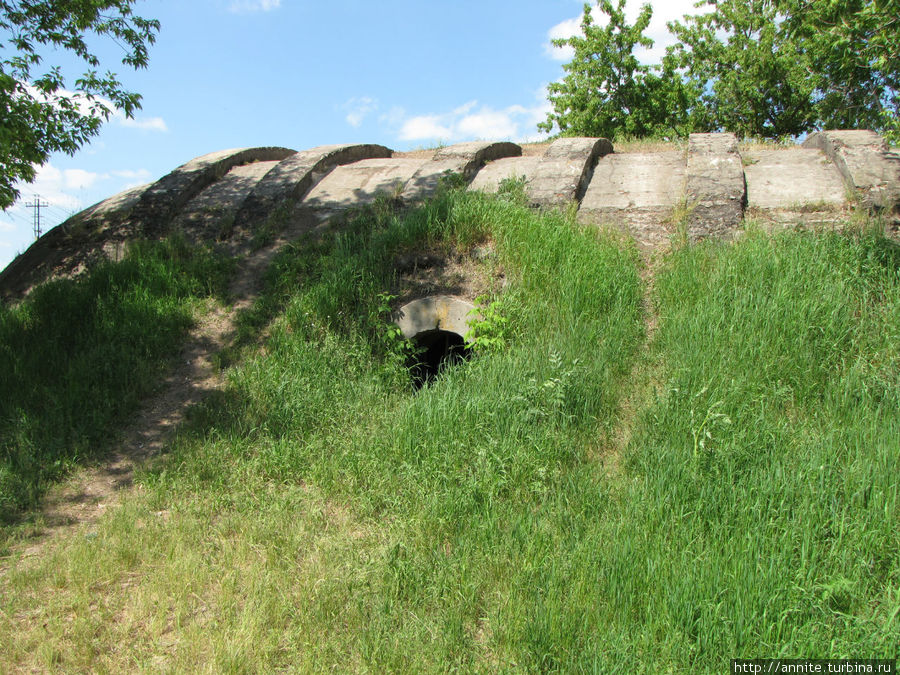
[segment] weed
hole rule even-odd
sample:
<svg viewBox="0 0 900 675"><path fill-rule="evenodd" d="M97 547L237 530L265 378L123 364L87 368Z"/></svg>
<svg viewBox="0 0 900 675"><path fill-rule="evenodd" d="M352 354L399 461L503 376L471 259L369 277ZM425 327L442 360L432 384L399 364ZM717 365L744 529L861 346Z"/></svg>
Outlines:
<svg viewBox="0 0 900 675"><path fill-rule="evenodd" d="M507 343L507 329L509 320L504 314L503 302L499 300L491 300L486 296L476 297L476 308L469 312L468 319L469 330L464 337L467 342L477 351L489 352L503 349Z"/></svg>
<svg viewBox="0 0 900 675"><path fill-rule="evenodd" d="M685 246L690 240L690 226L692 215L697 205L698 201L685 195L679 198L672 208L671 213L666 221L672 234L672 238L674 246Z"/></svg>
<svg viewBox="0 0 900 675"><path fill-rule="evenodd" d="M523 206L529 205L526 190L527 181L525 176L517 176L515 177L507 177L500 181L497 194L500 199L504 200L516 205Z"/></svg>
<svg viewBox="0 0 900 675"><path fill-rule="evenodd" d="M513 203L457 189L402 214L362 211L341 230L283 251L275 261L259 311L270 331L263 353L248 354L228 371L229 387L182 431L167 460L141 477L142 490L98 525L95 537L74 536L48 555L0 575L0 660L14 668L119 671L150 662L174 670L409 672L721 672L726 655L765 652L838 657L850 653L891 654L900 642L900 531L897 438L900 433L900 261L895 247L872 233L767 236L753 227L734 245L711 242L676 247L661 261L652 285L659 321L647 354L640 351L644 330L637 254L617 239L578 227L558 213L534 213ZM506 344L445 373L416 395L383 373L399 358L385 328L398 252L446 245L462 250L489 239L508 281L487 332ZM660 393L638 398L635 427L614 474L600 468L588 450L613 432L636 365L652 360Z"/></svg>
<svg viewBox="0 0 900 675"><path fill-rule="evenodd" d="M198 298L225 294L231 264L207 250L195 248L178 238L162 242L132 244L121 262L102 262L78 280L56 280L40 286L15 308L0 307L0 370L4 373L0 394L0 519L8 519L37 503L48 484L73 466L107 449L110 434L143 397L154 389L167 363L191 325Z"/></svg>

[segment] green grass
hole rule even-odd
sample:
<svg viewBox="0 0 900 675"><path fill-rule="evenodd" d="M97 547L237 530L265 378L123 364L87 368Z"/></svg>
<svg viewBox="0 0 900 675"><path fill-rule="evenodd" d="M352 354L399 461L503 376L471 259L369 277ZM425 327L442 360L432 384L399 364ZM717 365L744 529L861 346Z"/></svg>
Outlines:
<svg viewBox="0 0 900 675"><path fill-rule="evenodd" d="M509 192L499 200L452 191L400 217L381 205L361 213L338 232L288 247L271 266L266 294L246 317L226 389L197 409L166 458L141 476L142 489L92 530L63 539L38 559L20 561L0 578L0 662L47 669L134 670L422 672L723 672L734 657L895 656L900 648L900 459L900 261L897 249L874 235L749 234L736 243L680 246L662 261L653 286L658 329L646 345L639 257L617 237L579 228L561 215L531 213ZM463 250L489 240L496 254L486 273L503 271L504 348L484 352L415 393L403 368L402 346L391 336L383 297L399 291L392 260L419 247ZM635 426L626 447L620 445L622 423Z"/></svg>
<svg viewBox="0 0 900 675"><path fill-rule="evenodd" d="M79 280L59 280L41 286L15 307L0 307L0 401L0 523L36 505L47 485L77 463L92 458L109 447L109 436L147 393L153 390L163 369L191 325L198 298L223 291L228 265L208 254L175 240L159 244L135 244L121 263L103 262Z"/></svg>

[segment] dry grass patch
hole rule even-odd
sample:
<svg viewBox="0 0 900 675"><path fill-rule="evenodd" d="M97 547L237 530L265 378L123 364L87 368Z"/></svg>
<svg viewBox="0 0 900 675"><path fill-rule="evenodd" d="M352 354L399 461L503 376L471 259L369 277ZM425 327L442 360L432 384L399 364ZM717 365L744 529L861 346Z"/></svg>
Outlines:
<svg viewBox="0 0 900 675"><path fill-rule="evenodd" d="M352 634L365 620L356 601L379 585L371 572L385 545L383 527L357 520L349 508L327 500L316 490L303 486L253 483L253 488L230 494L225 501L213 494L179 498L160 511L153 497L141 493L90 528L82 528L56 540L40 558L16 559L0 580L0 659L11 672L58 671L129 672L146 669L182 672L237 670L256 672L303 665L307 670L321 668L323 663L352 663Z"/></svg>

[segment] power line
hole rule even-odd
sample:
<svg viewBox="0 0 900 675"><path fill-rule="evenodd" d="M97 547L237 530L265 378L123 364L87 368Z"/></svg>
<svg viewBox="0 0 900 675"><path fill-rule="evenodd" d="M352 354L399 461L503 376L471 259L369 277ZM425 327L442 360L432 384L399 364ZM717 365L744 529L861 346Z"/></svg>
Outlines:
<svg viewBox="0 0 900 675"><path fill-rule="evenodd" d="M26 207L34 209L34 233L37 240L41 235L41 217L40 212L41 208L45 208L51 205L47 202L42 202L39 195L35 195L34 201L25 204Z"/></svg>

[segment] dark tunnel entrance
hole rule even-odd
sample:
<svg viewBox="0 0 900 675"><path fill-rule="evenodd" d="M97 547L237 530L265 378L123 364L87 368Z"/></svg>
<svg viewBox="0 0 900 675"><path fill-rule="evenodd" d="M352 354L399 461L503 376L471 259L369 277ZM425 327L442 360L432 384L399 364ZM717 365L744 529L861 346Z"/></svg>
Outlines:
<svg viewBox="0 0 900 675"><path fill-rule="evenodd" d="M458 364L469 359L472 353L471 347L467 345L462 336L454 332L437 329L417 333L411 340L416 352L409 358L408 365L414 388L417 390L433 381L444 369Z"/></svg>

